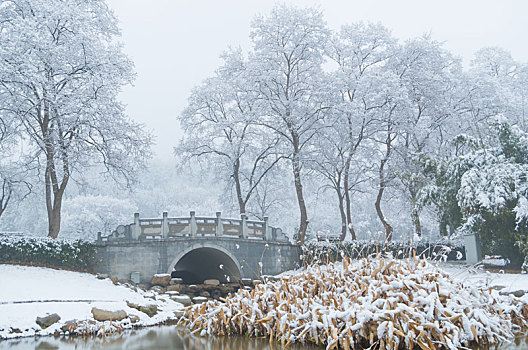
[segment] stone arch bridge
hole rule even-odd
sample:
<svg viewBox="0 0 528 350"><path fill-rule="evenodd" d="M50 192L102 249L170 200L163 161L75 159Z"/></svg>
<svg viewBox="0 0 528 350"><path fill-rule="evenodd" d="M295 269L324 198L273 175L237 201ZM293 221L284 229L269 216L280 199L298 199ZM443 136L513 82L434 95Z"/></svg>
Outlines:
<svg viewBox="0 0 528 350"><path fill-rule="evenodd" d="M262 221L248 220L244 214L240 219L222 218L219 211L215 217L198 217L191 211L189 217L170 218L165 211L162 218L150 219L143 219L136 213L132 224L119 226L110 236L98 235L98 242L96 271L127 280L139 278L140 283L149 283L153 275L169 273L176 277L180 277L188 284L197 284L211 278L217 279L222 282L234 282L241 278L257 278L262 275L274 275L298 266L299 254L296 246L291 244L281 229L269 226L267 217Z"/></svg>

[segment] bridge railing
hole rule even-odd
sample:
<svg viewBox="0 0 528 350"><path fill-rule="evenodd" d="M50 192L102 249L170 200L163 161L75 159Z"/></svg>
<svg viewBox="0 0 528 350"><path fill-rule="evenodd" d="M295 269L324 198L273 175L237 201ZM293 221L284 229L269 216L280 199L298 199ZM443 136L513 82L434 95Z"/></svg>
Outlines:
<svg viewBox="0 0 528 350"><path fill-rule="evenodd" d="M221 212L217 212L215 217L197 217L192 210L189 217L168 217L168 213L164 212L162 218L140 218L139 213L134 213L134 223L127 225L119 225L111 235L107 236L103 236L99 232L98 237L99 242L116 241L147 240L166 239L181 237L207 237L205 236L249 239L269 241L288 241L287 237L280 228L273 227L269 226L267 216L263 221L255 220L248 220L247 216L242 214L240 219L234 218L221 218Z"/></svg>

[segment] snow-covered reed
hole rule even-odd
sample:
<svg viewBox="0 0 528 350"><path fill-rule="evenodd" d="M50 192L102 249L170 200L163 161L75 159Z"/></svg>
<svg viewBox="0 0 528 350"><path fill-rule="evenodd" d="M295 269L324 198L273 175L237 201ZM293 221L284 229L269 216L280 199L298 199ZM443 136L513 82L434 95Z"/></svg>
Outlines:
<svg viewBox="0 0 528 350"><path fill-rule="evenodd" d="M269 337L270 341L279 341L286 345L294 342L324 344L329 349L337 348L350 349L368 346L381 349L413 348L432 349L441 347L455 349L473 342L484 343L495 343L512 339L515 330L527 326L528 307L515 297L499 295L497 291L490 289L478 289L456 283L446 274L425 260L414 258L401 260L379 257L356 260L344 258L342 262L309 266L292 274L283 276L280 280L258 285L251 291L242 289L221 301L212 301L191 307L180 321L194 332L219 335L242 334Z"/></svg>

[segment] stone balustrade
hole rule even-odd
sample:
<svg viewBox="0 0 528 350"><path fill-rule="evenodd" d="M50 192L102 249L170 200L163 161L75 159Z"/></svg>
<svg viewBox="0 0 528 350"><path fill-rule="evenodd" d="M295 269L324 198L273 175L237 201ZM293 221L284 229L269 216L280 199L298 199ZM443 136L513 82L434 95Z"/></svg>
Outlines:
<svg viewBox="0 0 528 350"><path fill-rule="evenodd" d="M191 211L189 217L168 217L168 213L164 212L161 218L140 218L139 212L134 214L134 222L128 225L119 225L111 235L103 236L100 232L98 235L98 242L112 242L142 240L151 240L168 239L182 237L219 237L254 240L287 242L289 238L278 228L269 226L267 216L263 221L255 220L248 220L247 216L242 214L240 219L234 218L221 218L221 212L217 212L215 217L208 217L196 216L195 211Z"/></svg>

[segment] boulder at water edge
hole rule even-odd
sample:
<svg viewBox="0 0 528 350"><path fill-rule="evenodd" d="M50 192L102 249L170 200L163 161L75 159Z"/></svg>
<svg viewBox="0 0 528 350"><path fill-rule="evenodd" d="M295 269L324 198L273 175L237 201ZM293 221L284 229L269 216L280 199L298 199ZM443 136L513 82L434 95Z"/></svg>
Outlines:
<svg viewBox="0 0 528 350"><path fill-rule="evenodd" d="M92 308L91 312L95 320L100 321L118 321L122 320L127 317L127 316L126 312L122 310L114 311L109 311L100 309L93 307L95 308Z"/></svg>
<svg viewBox="0 0 528 350"><path fill-rule="evenodd" d="M60 320L60 316L57 314L56 313L43 317L38 317L36 318L36 322L40 327L44 329L59 321Z"/></svg>

